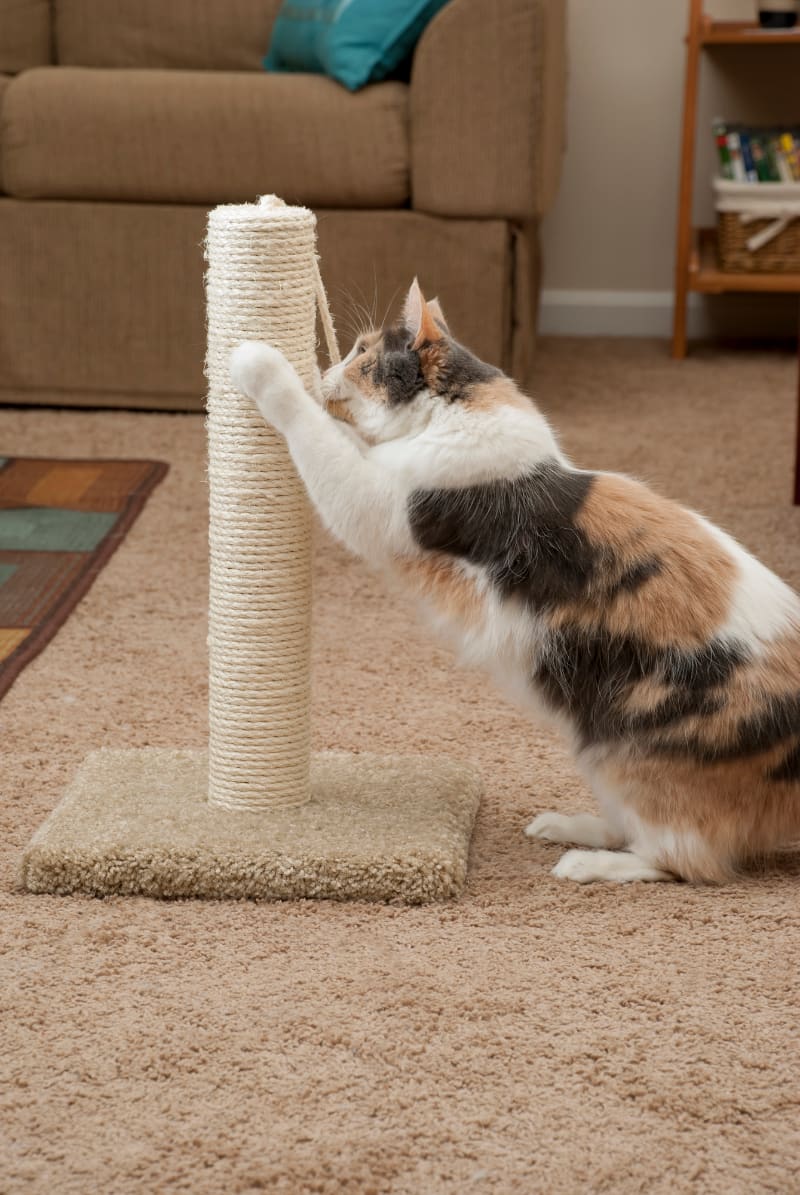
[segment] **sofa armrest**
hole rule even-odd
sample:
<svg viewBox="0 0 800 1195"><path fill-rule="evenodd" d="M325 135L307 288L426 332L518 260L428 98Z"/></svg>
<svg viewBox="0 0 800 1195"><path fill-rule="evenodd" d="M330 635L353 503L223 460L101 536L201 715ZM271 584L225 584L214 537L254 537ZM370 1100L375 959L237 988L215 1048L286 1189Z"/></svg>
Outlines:
<svg viewBox="0 0 800 1195"><path fill-rule="evenodd" d="M563 147L566 65L565 0L451 0L427 28L416 49L411 76L411 163L413 208L427 213L457 217L496 217L525 221L541 216L552 202L558 185Z"/></svg>

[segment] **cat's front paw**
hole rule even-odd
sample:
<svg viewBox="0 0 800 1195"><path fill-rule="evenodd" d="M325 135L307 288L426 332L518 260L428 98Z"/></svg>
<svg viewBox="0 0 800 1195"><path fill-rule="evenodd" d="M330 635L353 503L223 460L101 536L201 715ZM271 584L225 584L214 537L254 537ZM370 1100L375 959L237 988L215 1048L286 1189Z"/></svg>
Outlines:
<svg viewBox="0 0 800 1195"><path fill-rule="evenodd" d="M254 399L258 398L262 390L268 386L279 372L282 364L289 364L279 350L263 342L245 341L232 350L230 360L230 372L233 383L240 392Z"/></svg>
<svg viewBox="0 0 800 1195"><path fill-rule="evenodd" d="M560 879L568 879L581 884L596 882L626 883L639 881L648 882L667 881L675 879L674 875L654 865L631 851L600 850L571 850L566 852L552 870L551 874Z"/></svg>
<svg viewBox="0 0 800 1195"><path fill-rule="evenodd" d="M590 851L574 849L566 852L551 870L552 875L560 879L569 879L581 884L589 883L608 878L598 866L597 853Z"/></svg>
<svg viewBox="0 0 800 1195"><path fill-rule="evenodd" d="M546 812L539 815L525 827L525 836L534 837L557 843L562 843L571 840L564 836L564 824L568 819L555 812Z"/></svg>
<svg viewBox="0 0 800 1195"><path fill-rule="evenodd" d="M254 400L265 420L281 431L285 430L293 415L297 413L298 404L305 398L305 392L299 378L291 364L279 350L262 342L246 341L236 347L231 353L230 364L231 379L238 390Z"/></svg>

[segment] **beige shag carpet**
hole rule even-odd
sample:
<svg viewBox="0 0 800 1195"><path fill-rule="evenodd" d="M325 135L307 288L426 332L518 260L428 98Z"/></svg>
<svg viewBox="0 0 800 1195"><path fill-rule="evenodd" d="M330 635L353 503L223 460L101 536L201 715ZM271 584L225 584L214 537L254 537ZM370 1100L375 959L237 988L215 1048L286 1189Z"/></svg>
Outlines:
<svg viewBox="0 0 800 1195"><path fill-rule="evenodd" d="M457 904L409 908L351 904L166 903L25 896L12 890L20 852L88 750L99 746L202 745L206 732L206 499L203 420L194 416L2 410L0 447L5 454L156 457L172 467L124 544L54 641L0 702L0 1189L5 1195L157 1192L396 1195L492 1193L782 1193L800 1190L800 861L796 856L721 891L677 885L573 886L548 874L562 849L525 839L522 828L538 810L589 807L559 743L521 720L477 674L462 673L362 567L322 540L316 560L315 739L321 749L433 752L471 757L487 782L465 895ZM800 583L800 514L790 507L796 364L789 355L701 350L685 363L672 363L661 343L547 342L538 362L538 395L579 463L634 472L718 519L794 583Z"/></svg>

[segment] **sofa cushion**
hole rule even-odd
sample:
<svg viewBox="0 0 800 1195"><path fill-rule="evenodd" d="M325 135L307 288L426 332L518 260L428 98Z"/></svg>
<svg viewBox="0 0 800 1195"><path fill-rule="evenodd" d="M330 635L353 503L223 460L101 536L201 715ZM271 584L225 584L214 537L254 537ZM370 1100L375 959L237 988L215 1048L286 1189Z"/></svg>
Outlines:
<svg viewBox="0 0 800 1195"><path fill-rule="evenodd" d="M8 88L0 117L5 183L8 193L23 198L73 198L213 204L251 200L260 193L275 192L290 202L331 207L385 207L402 205L409 196L407 113L407 87L399 83L381 83L354 95L327 78L314 76L182 71L120 71L57 67L35 69L15 78Z"/></svg>
<svg viewBox="0 0 800 1195"><path fill-rule="evenodd" d="M260 70L280 0L112 0L54 0L56 61L65 65L105 67Z"/></svg>
<svg viewBox="0 0 800 1195"><path fill-rule="evenodd" d="M51 21L49 0L0 0L0 72L13 74L26 69L51 62Z"/></svg>

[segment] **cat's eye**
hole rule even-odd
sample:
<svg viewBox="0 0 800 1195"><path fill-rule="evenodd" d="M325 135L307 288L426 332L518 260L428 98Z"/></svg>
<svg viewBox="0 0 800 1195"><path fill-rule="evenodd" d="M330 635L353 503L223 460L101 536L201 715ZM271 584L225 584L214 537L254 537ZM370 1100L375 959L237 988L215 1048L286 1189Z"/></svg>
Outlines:
<svg viewBox="0 0 800 1195"><path fill-rule="evenodd" d="M356 347L357 354L361 354L367 351L367 346L365 342L359 342Z"/></svg>

